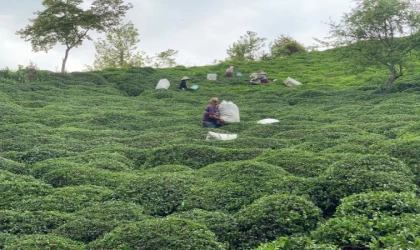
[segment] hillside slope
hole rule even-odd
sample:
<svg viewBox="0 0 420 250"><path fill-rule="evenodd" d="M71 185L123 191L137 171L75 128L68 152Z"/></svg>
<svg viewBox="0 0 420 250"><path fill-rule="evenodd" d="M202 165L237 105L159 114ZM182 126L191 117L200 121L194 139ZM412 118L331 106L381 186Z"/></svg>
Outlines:
<svg viewBox="0 0 420 250"><path fill-rule="evenodd" d="M211 249L248 249L284 236L283 240L294 246L325 244L336 246L366 247L372 243L366 232L370 232L383 244L411 247L408 236L390 242L383 239L407 230L420 238L420 227L406 222L418 215L420 201L416 195L420 181L420 103L420 74L414 72L418 62L413 58L407 76L399 80L392 92L379 91L388 76L385 70L368 69L358 73L335 49L263 62L236 63L234 69L245 77L223 78L223 73L228 64L186 68L181 66L169 69L136 68L62 74L44 71L39 72L40 80L23 82L0 76L0 177L1 181L0 208L0 249L24 249L25 245L32 249L41 249L38 242L58 242L72 249L115 249L124 245L129 249L136 249L136 243L152 249L197 249L207 245ZM201 119L205 107L212 96L238 104L241 122L216 129L202 128ZM350 203L353 195L378 195L395 197L386 204L396 209L396 203L401 202L411 209L385 215L384 203L377 205L377 214L383 215L384 221L369 222L368 208ZM264 85L250 85L247 76L262 68L276 82ZM208 131L238 134L238 139L230 141L205 141ZM189 84L199 84L198 91L178 91L177 87L183 75L191 77ZM408 214L398 227L379 229L375 223L390 223L402 213ZM290 88L281 83L287 76L299 80L303 85ZM172 83L168 90L155 90L156 83L164 77ZM374 229L359 232L345 226L367 224ZM325 221L333 230L348 232L343 236L333 236L320 221ZM257 120L274 117L280 123L260 125ZM171 226L184 229L168 240ZM217 81L206 80L207 73L218 73ZM337 206L341 212L346 203L347 213L337 215ZM348 212L354 210L360 213L358 218ZM142 243L137 237L149 233ZM204 233L191 236L197 230ZM292 238L297 235L308 238ZM343 198L350 200L341 204Z"/></svg>

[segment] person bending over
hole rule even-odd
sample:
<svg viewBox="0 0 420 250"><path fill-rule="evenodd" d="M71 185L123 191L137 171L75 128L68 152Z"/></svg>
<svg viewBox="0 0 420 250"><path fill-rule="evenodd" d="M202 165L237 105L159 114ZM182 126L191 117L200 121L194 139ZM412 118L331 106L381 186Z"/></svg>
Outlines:
<svg viewBox="0 0 420 250"><path fill-rule="evenodd" d="M225 76L228 77L232 77L234 73L234 66L230 66L226 71Z"/></svg>

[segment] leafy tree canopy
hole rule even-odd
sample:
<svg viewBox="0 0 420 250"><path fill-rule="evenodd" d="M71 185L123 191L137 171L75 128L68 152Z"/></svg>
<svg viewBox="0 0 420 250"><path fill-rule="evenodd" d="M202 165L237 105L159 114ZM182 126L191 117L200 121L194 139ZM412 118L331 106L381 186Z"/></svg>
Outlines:
<svg viewBox="0 0 420 250"><path fill-rule="evenodd" d="M388 68L390 75L385 87L387 90L391 88L395 80L403 75L403 70L406 60L405 56L415 48L420 46L420 14L416 1L406 0L354 0L357 4L355 8L349 13L345 13L340 23L330 22L330 33L333 40L332 44L336 46L347 45L352 44L350 51L352 53L351 58L356 59L357 63L366 66L374 65Z"/></svg>
<svg viewBox="0 0 420 250"><path fill-rule="evenodd" d="M269 47L270 47L271 56L274 58L286 56L289 56L296 53L302 52L306 52L306 50L304 46L291 37L289 36L284 35L280 35L280 36L270 43Z"/></svg>
<svg viewBox="0 0 420 250"><path fill-rule="evenodd" d="M145 58L145 53L137 50L136 44L140 42L138 30L131 22L112 29L106 34L106 40L99 39L95 44L96 53L94 65L95 69L114 68L118 68L130 66L139 67L143 66Z"/></svg>
<svg viewBox="0 0 420 250"><path fill-rule="evenodd" d="M35 12L36 18L30 20L31 24L16 32L21 38L31 42L32 48L35 52L42 51L46 52L57 44L66 46L65 57L63 58L61 71L65 73L65 67L69 52L73 48L80 46L85 39L92 40L88 33L90 31L103 32L118 25L128 9L132 8L132 4L124 4L124 0L94 0L89 9L85 10L81 7L83 0L44 0L42 3L46 10Z"/></svg>
<svg viewBox="0 0 420 250"><path fill-rule="evenodd" d="M233 43L227 50L227 54L229 55L230 59L240 61L254 61L258 59L262 56L263 52L259 51L264 47L266 38L258 37L257 33L253 31L247 31L245 35L241 36L238 41Z"/></svg>

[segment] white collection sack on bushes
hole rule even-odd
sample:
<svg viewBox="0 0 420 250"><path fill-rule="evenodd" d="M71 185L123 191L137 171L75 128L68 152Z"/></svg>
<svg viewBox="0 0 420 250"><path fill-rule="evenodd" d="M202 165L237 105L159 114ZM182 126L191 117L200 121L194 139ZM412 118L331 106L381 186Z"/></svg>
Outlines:
<svg viewBox="0 0 420 250"><path fill-rule="evenodd" d="M292 78L288 77L284 82L285 85L289 87L292 87L297 85L301 85L302 84L298 81Z"/></svg>
<svg viewBox="0 0 420 250"><path fill-rule="evenodd" d="M224 120L226 124L241 122L240 121L239 109L237 105L232 102L227 101L223 100L219 105L219 113L220 117Z"/></svg>
<svg viewBox="0 0 420 250"><path fill-rule="evenodd" d="M210 80L217 80L217 74L215 74L211 73L207 75L207 79Z"/></svg>
<svg viewBox="0 0 420 250"><path fill-rule="evenodd" d="M256 123L261 124L268 124L275 123L279 122L279 120L270 118L267 118L265 119L260 120Z"/></svg>
<svg viewBox="0 0 420 250"><path fill-rule="evenodd" d="M208 132L206 139L206 141L211 140L232 140L237 139L237 134L224 134L212 132Z"/></svg>
<svg viewBox="0 0 420 250"><path fill-rule="evenodd" d="M168 89L170 86L170 82L166 79L160 79L157 85L156 84L156 89Z"/></svg>

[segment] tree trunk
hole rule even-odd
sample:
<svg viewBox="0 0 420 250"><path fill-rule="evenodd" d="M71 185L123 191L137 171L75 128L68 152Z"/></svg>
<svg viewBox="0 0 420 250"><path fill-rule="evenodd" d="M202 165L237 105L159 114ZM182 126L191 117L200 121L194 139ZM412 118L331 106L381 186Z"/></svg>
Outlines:
<svg viewBox="0 0 420 250"><path fill-rule="evenodd" d="M120 50L120 53L119 58L120 56L119 61L119 67L123 67L125 66L124 57L124 51Z"/></svg>
<svg viewBox="0 0 420 250"><path fill-rule="evenodd" d="M395 67L391 67L390 70L390 76L385 86L385 90L388 91L393 87L393 82L401 76L402 76L402 72L400 68L400 70L397 74Z"/></svg>
<svg viewBox="0 0 420 250"><path fill-rule="evenodd" d="M65 68L69 53L69 52L71 48L72 47L67 47L66 51L65 52L65 56L62 62L61 73L65 73Z"/></svg>

